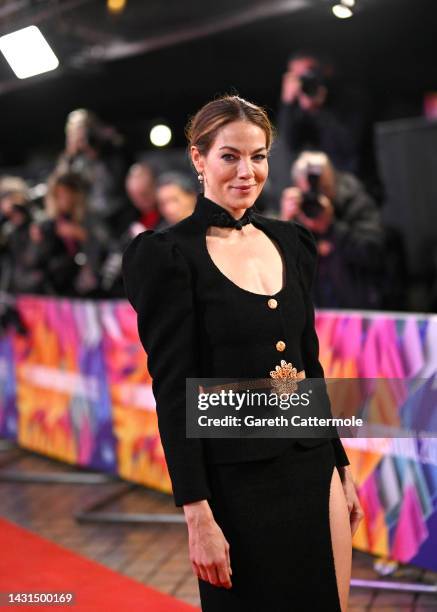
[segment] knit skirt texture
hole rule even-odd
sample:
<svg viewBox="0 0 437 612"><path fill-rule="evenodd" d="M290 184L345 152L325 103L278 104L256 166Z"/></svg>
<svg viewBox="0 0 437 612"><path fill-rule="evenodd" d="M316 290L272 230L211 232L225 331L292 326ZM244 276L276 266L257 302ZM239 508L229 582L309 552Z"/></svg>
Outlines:
<svg viewBox="0 0 437 612"><path fill-rule="evenodd" d="M336 580L329 519L329 503L330 485L335 463L334 451L330 442L313 448L306 448L298 444L292 444L279 456L265 460L208 466L213 498L209 502L215 518L230 545L233 588L228 590L199 579L200 598L203 612L323 612L341 612Z"/></svg>

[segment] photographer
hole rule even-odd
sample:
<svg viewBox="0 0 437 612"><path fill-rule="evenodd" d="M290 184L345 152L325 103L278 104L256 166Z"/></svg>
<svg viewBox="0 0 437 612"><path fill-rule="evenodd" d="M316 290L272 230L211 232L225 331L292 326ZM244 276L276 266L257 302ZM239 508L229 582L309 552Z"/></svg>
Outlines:
<svg viewBox="0 0 437 612"><path fill-rule="evenodd" d="M296 53L289 58L287 70L283 76L280 108L278 116L278 132L288 149L293 161L302 150L315 149L323 151L329 156L336 168L354 173L358 172L358 156L357 152L360 127L359 111L349 99L347 121L345 110L336 109L328 97L330 80L332 76L332 66L323 64L317 57L308 53Z"/></svg>
<svg viewBox="0 0 437 612"><path fill-rule="evenodd" d="M50 176L45 202L45 211L30 227L30 238L34 245L35 254L39 257L45 276L45 283L47 292L68 296L80 294L76 287L77 277L84 273L83 266L79 265L84 257L83 253L84 247L89 235L83 224L86 206L85 186L79 175L71 173Z"/></svg>
<svg viewBox="0 0 437 612"><path fill-rule="evenodd" d="M13 227L10 222L14 213L14 207L26 204L29 198L28 191L28 187L26 183L22 178L13 176L4 176L0 178L0 243L3 245L6 239L7 234Z"/></svg>
<svg viewBox="0 0 437 612"><path fill-rule="evenodd" d="M136 216L135 209L130 204L126 195L124 182L127 168L123 148L123 140L113 127L106 125L91 111L84 109L77 109L68 115L65 129L66 137L65 149L58 162L55 174L75 173L79 175L86 187L86 207L83 221L88 237L84 244L82 256L86 263L81 268L76 288L79 295L92 298L108 297L113 289L114 266L119 267L119 257L117 253L121 236L125 233Z"/></svg>
<svg viewBox="0 0 437 612"><path fill-rule="evenodd" d="M44 274L33 244L30 238L30 229L33 222L33 216L26 183L18 177L4 177L0 183L0 207L2 218L1 290L9 294L30 293L43 293L45 288Z"/></svg>
<svg viewBox="0 0 437 612"><path fill-rule="evenodd" d="M79 175L87 186L87 207L86 214L104 227L106 232L116 237L120 227L124 226L131 220L126 220L126 216L132 216L124 190L124 180L127 168L124 157L123 146L123 140L113 127L106 125L92 112L86 109L76 109L69 114L66 122L65 131L66 136L65 149L58 161L55 171L57 175L72 172Z"/></svg>
<svg viewBox="0 0 437 612"><path fill-rule="evenodd" d="M16 306L15 296L10 293L14 290L14 279L15 273L13 251L16 249L21 251L28 241L28 232L29 222L31 218L28 203L29 198L27 183L19 177L5 176L0 179L0 337L12 327L18 334L27 335L26 327Z"/></svg>
<svg viewBox="0 0 437 612"><path fill-rule="evenodd" d="M77 176L67 175L50 179L46 202L46 210L41 210L29 199L27 190L11 191L1 194L0 200L2 213L6 220L3 225L3 247L1 288L6 292L16 294L25 293L59 295L74 295L73 282L78 269L75 259L79 246L86 236L85 232L79 221L84 209L83 188L81 193Z"/></svg>
<svg viewBox="0 0 437 612"><path fill-rule="evenodd" d="M314 299L317 306L332 308L367 308L376 309L381 306L381 265L383 254L384 234L381 223L379 210L358 179L351 174L335 170L328 157L323 152L303 152L292 167L292 178L294 186L284 189L281 200L281 218L285 220L294 220L302 224L314 233L320 254Z"/></svg>

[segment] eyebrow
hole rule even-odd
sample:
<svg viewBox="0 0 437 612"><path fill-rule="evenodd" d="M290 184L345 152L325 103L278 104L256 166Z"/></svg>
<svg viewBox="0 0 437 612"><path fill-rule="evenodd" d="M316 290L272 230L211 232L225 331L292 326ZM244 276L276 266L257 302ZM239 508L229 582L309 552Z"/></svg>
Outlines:
<svg viewBox="0 0 437 612"><path fill-rule="evenodd" d="M231 146L225 145L221 147L220 146L219 150L224 149L230 149L234 151L239 153L240 151L236 148ZM266 145L255 150L252 154L254 154L267 149Z"/></svg>

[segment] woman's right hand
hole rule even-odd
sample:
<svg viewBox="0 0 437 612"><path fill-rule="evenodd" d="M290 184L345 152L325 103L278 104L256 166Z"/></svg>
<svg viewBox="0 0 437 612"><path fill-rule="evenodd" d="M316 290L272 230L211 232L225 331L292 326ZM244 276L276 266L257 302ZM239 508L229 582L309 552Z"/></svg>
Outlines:
<svg viewBox="0 0 437 612"><path fill-rule="evenodd" d="M194 573L203 580L209 582L214 586L223 587L228 589L232 587L231 578L232 571L230 565L230 547L221 529L214 519L207 500L191 503L184 505L184 510L187 521L189 536L189 553Z"/></svg>

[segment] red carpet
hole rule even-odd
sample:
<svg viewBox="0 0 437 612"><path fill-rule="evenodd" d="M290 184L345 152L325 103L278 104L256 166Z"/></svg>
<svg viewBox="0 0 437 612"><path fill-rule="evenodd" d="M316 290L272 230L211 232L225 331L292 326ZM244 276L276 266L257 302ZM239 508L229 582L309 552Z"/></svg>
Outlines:
<svg viewBox="0 0 437 612"><path fill-rule="evenodd" d="M19 605L0 607L5 610L46 610L52 612L59 610L68 610L72 612L92 611L97 612L193 612L198 609L159 592L60 546L6 520L0 518L0 593L12 592L75 592L75 605Z"/></svg>

